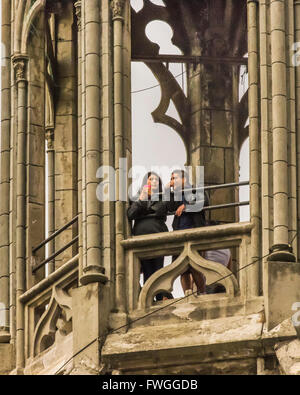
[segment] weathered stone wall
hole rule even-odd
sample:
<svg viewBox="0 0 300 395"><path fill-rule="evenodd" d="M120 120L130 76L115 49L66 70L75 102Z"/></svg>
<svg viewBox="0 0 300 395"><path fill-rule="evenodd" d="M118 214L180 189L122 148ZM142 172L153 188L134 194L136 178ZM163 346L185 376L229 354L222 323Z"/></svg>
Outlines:
<svg viewBox="0 0 300 395"><path fill-rule="evenodd" d="M44 272L42 268L37 275L32 276L30 264L30 260L32 248L37 246L41 241L45 239L45 87L44 83L45 69L45 24L44 13L40 13L34 20L32 32L29 37L28 53L29 57L28 73L28 106L29 128L27 138L27 156L28 160L26 173L27 191L27 256L27 288L29 288L39 281ZM42 249L36 254L44 259L45 250Z"/></svg>
<svg viewBox="0 0 300 395"><path fill-rule="evenodd" d="M237 115L234 111L234 100L236 99L238 92L234 92L233 87L234 78L236 78L231 66L227 65L223 67L216 65L209 67L202 65L197 65L196 70L193 65L190 68L188 84L189 88L189 97L191 104L191 108L189 138L189 153L190 161L189 165L196 166L203 165L204 169L205 185L212 185L238 182L239 156L239 147L237 143L237 134L238 132L234 126L234 119ZM234 202L239 200L235 188L210 191L210 204L214 205ZM238 219L236 209L216 210L209 214L211 219L227 222L234 222Z"/></svg>
<svg viewBox="0 0 300 395"><path fill-rule="evenodd" d="M77 182L77 172L78 166L77 152L78 138L77 133L78 129L77 124L77 92L76 61L77 54L76 49L77 36L76 29L77 29L74 17L75 10L72 1L68 1L63 3L63 9L57 21L57 41L56 45L57 51L57 75L55 125L54 136L55 162L55 229L57 230L73 218L78 213ZM57 250L62 247L74 237L76 233L76 226L73 225L55 240L55 249ZM71 257L75 247L73 246L65 251L56 258L56 268L64 263Z"/></svg>
<svg viewBox="0 0 300 395"><path fill-rule="evenodd" d="M0 375L6 375L10 373L14 367L15 365L15 360L14 349L12 345L10 344L1 344L0 342Z"/></svg>
<svg viewBox="0 0 300 395"><path fill-rule="evenodd" d="M300 339L296 339L290 342L289 341L277 343L275 347L276 355L278 359L280 367L281 374L290 375L300 375Z"/></svg>

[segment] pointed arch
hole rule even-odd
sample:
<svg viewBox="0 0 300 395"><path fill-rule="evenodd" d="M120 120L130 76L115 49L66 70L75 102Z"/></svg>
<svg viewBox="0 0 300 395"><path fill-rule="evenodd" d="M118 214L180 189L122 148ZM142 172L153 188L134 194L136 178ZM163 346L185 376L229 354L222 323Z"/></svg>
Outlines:
<svg viewBox="0 0 300 395"><path fill-rule="evenodd" d="M31 26L34 20L41 10L45 9L46 1L47 0L37 0L30 9L28 13L25 18L23 28L21 34L21 40L20 38L21 46L21 53L27 53L27 44Z"/></svg>

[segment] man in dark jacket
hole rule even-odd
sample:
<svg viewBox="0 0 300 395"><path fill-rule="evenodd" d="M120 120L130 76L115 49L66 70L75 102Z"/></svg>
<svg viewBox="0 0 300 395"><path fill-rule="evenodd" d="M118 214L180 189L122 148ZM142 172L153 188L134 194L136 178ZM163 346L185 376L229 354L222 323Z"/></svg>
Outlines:
<svg viewBox="0 0 300 395"><path fill-rule="evenodd" d="M173 230L178 230L194 228L204 226L206 223L205 214L202 208L209 205L209 201L207 193L202 191L197 191L189 184L187 173L183 170L175 170L172 172L170 184L165 187L166 200L168 200L168 210L175 213L174 219L172 224Z"/></svg>
<svg viewBox="0 0 300 395"><path fill-rule="evenodd" d="M206 225L205 214L202 207L210 205L207 193L204 191L195 191L189 183L187 173L183 170L175 170L172 172L170 184L166 186L165 190L168 209L171 212L175 212L174 219L172 224L173 230L181 230L199 227ZM203 275L190 267L186 272L181 275L181 283L185 294L192 292L192 280L196 283L198 293L205 293L205 279ZM177 259L177 256L173 256L172 260Z"/></svg>

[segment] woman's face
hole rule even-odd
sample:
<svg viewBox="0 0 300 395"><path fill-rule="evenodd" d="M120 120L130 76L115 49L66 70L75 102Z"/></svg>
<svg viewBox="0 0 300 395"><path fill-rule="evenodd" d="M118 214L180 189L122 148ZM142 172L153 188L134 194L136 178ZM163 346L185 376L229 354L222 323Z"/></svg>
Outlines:
<svg viewBox="0 0 300 395"><path fill-rule="evenodd" d="M147 184L151 186L151 190L153 191L157 191L159 188L159 178L155 175L150 175L148 178Z"/></svg>

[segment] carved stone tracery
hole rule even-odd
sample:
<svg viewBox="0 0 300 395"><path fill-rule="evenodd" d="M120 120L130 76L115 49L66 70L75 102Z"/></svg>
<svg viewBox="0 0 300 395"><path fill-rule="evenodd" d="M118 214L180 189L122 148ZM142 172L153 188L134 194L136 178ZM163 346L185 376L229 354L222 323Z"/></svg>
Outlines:
<svg viewBox="0 0 300 395"><path fill-rule="evenodd" d="M180 0L165 0L165 7L156 5L149 0L144 0L144 6L138 13L132 8L132 53L133 59L137 56L155 56L159 54L159 46L148 39L145 32L146 27L151 21L158 20L168 23L173 30L172 43L178 47L184 55L205 56L220 58L224 56L243 56L247 51L247 37L245 24L246 16L246 2L235 7L228 1L218 0L201 2L192 0L188 2ZM161 84L162 98L158 107L152 114L154 122L159 122L167 125L178 131L187 145L189 138L183 131L190 130L189 117L186 111L189 107L190 98L180 99L183 106L178 104L178 97L185 96L173 75L169 73L167 82L166 77L168 73L167 67L163 63L157 64L146 63ZM230 108L232 76L231 66L218 63L206 65L189 65L188 79L192 79L200 74L206 78L199 78L202 105L209 107ZM175 85L176 89L177 104L173 99L176 108L182 121L182 126L175 120L166 115L167 108L161 104L173 100L171 90L173 94ZM244 112L245 100L237 109ZM171 89L167 89L169 85L173 85ZM243 126L240 133L244 132ZM241 142L245 138L241 136Z"/></svg>
<svg viewBox="0 0 300 395"><path fill-rule="evenodd" d="M57 330L60 336L66 336L72 329L72 297L67 292L57 285L52 290L51 298L47 307L36 325L33 338L33 344L32 355L35 356L49 347L55 342Z"/></svg>
<svg viewBox="0 0 300 395"><path fill-rule="evenodd" d="M227 296L234 296L237 294L239 287L236 279L226 267L217 263L204 259L188 242L179 257L171 264L159 270L152 275L143 287L139 297L138 307L142 309L150 307L152 304L153 299L156 294L163 291L172 292L173 288L172 287L173 283L176 278L187 270L190 266L198 272L204 274L206 278L207 284L218 282L225 286Z"/></svg>

